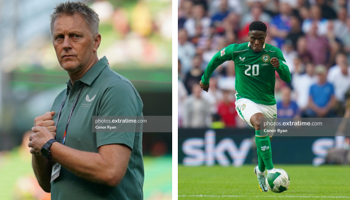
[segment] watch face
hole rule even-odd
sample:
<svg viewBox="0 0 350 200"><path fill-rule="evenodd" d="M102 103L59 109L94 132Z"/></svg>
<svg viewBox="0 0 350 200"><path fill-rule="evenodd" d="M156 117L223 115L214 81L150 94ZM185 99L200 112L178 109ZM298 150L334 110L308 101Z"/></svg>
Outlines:
<svg viewBox="0 0 350 200"><path fill-rule="evenodd" d="M45 143L41 149L41 152L44 158L49 159L51 159L51 155L50 148L53 142L55 142L55 140L53 139L51 140L49 140L46 144Z"/></svg>

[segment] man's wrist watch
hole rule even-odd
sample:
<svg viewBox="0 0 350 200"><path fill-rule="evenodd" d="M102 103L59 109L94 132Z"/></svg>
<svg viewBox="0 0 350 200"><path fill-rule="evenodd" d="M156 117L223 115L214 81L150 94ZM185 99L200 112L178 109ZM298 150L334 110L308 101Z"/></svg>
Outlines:
<svg viewBox="0 0 350 200"><path fill-rule="evenodd" d="M45 143L41 149L41 152L44 158L50 160L51 160L51 153L50 149L53 143L58 141L54 140L56 139L51 139L46 143Z"/></svg>

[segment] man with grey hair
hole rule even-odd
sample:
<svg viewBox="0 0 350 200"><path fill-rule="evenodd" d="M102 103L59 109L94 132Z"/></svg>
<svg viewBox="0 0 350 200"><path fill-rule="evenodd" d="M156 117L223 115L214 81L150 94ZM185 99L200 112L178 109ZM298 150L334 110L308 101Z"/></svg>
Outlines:
<svg viewBox="0 0 350 200"><path fill-rule="evenodd" d="M130 81L110 69L108 61L105 57L98 59L97 50L101 41L101 36L98 31L99 17L93 10L81 2L66 2L58 5L51 17L51 24L52 40L58 60L62 68L67 71L70 79L67 83L67 88L58 95L53 104L51 111L35 118L34 125L28 146L31 147L33 169L40 186L47 192L51 192L51 199L56 200L83 199L119 199L143 199L143 188L144 174L142 152L142 133L136 130L130 131L101 132L92 130L92 116L142 116L143 103L138 93Z"/></svg>

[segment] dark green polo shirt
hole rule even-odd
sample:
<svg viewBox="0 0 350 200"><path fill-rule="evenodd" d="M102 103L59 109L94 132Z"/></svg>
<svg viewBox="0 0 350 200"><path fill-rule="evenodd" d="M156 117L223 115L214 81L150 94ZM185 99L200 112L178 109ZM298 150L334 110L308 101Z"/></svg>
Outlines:
<svg viewBox="0 0 350 200"><path fill-rule="evenodd" d="M113 200L138 200L143 199L143 191L144 173L142 153L142 132L92 132L92 116L142 116L143 103L137 91L129 80L115 72L111 70L108 64L108 60L104 57L97 62L93 67L89 69L81 79L75 82L73 87L69 80L67 83L67 88L56 97L51 110L57 112L53 118L56 123L57 116L63 100L67 96L65 104L62 110L60 119L57 126L57 131L56 140L62 143L63 136L68 117L80 89L84 85L71 118L67 133L65 145L78 150L90 152L98 152L98 147L109 144L122 144L128 146L132 151L125 176L116 188L91 182L79 177L62 167L59 177L51 183L51 196L53 200L78 200L76 199L93 200Z"/></svg>

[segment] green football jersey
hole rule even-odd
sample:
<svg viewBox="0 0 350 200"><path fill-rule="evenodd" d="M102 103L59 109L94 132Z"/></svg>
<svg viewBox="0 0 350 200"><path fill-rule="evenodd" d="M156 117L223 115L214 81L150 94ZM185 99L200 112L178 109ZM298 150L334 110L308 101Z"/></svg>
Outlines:
<svg viewBox="0 0 350 200"><path fill-rule="evenodd" d="M241 98L246 98L258 104L271 105L277 104L276 103L274 95L275 83L275 71L277 71L282 80L286 82L291 82L291 77L290 72L282 53L280 49L269 44L265 43L262 51L257 53L250 48L250 42L239 44L232 44L224 48L214 55L207 67L202 78L202 83L206 85L209 84L209 78L213 71L221 64L226 61L230 60L234 61L235 65L236 78L235 80L236 96L237 100ZM276 70L269 61L275 57L279 60L280 65Z"/></svg>

